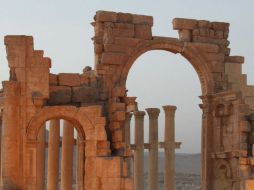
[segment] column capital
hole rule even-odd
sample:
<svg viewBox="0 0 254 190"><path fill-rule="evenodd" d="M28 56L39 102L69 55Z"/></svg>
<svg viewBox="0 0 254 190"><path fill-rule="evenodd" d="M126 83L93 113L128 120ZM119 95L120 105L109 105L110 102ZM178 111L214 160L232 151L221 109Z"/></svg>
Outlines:
<svg viewBox="0 0 254 190"><path fill-rule="evenodd" d="M174 115L177 108L176 106L170 105L167 105L163 106L163 107L165 114L169 114L172 115L170 114Z"/></svg>
<svg viewBox="0 0 254 190"><path fill-rule="evenodd" d="M146 112L148 113L149 119L157 119L159 115L160 111L160 109L158 108L146 108Z"/></svg>
<svg viewBox="0 0 254 190"><path fill-rule="evenodd" d="M126 119L130 120L132 118L133 114L133 113L130 112L126 112Z"/></svg>
<svg viewBox="0 0 254 190"><path fill-rule="evenodd" d="M135 111L134 114L135 118L143 118L144 117L146 113L143 111Z"/></svg>

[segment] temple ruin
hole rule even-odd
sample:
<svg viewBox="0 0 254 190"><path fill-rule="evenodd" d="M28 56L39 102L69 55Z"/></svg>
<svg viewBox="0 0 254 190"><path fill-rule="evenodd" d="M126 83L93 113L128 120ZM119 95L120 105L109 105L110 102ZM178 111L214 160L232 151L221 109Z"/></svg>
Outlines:
<svg viewBox="0 0 254 190"><path fill-rule="evenodd" d="M200 20L177 18L173 19L173 29L178 31L179 38L152 36L153 17L149 16L102 11L97 11L92 24L95 33L93 38L95 59L94 69L86 66L81 74L77 73L64 73L54 74L50 73L51 60L43 56L43 51L34 49L32 36L6 36L4 41L6 48L10 77L8 81L3 81L3 89L0 93L1 127L1 189L6 190L69 190L73 189L82 190L144 190L143 165L143 155L144 149L149 149L149 179L148 184L149 190L156 190L158 148L164 149L165 155L165 169L164 176L165 190L174 189L174 149L180 147L180 143L175 142L174 133L174 115L177 107L170 105L165 105L162 110L165 114L165 137L164 142L158 142L158 116L161 110L157 108L148 108L146 112L138 109L136 98L127 96L126 82L129 71L136 59L147 51L158 50L164 50L176 54L181 54L194 68L200 80L202 92L201 96L202 122L202 169L201 176L202 190L254 190L254 86L247 85L247 77L242 72L243 57L230 55L228 36L229 32L229 23ZM143 143L144 118L146 113L149 118L149 143ZM130 143L130 119L135 119L135 144ZM64 128L61 133L60 127Z"/></svg>

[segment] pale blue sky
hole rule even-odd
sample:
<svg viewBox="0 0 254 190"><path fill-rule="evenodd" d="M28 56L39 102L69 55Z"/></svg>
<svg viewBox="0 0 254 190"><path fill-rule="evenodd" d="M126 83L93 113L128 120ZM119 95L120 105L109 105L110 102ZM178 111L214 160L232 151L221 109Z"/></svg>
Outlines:
<svg viewBox="0 0 254 190"><path fill-rule="evenodd" d="M230 22L230 33L229 38L231 42L230 46L232 55L244 55L246 59L246 63L243 67L244 72L248 74L248 81L254 84L254 57L252 45L254 42L254 15L253 10L254 6L254 2L250 0L181 0L130 0L126 1L112 0L103 1L101 0L53 0L55 1L45 0L38 1L30 0L0 0L0 81L8 79L8 72L5 49L3 42L4 36L8 34L17 34L34 35L35 49L41 49L45 51L45 55L52 59L52 67L51 72L55 73L64 72L81 72L84 67L88 65L93 66L94 62L93 51L93 42L90 40L93 35L93 28L90 24L93 20L96 10L105 10L150 15L154 17L153 35L160 36L164 36L177 37L177 32L173 30L171 22L174 17L181 17ZM140 108L153 107L157 107L166 104L175 104L178 108L176 117L176 138L184 142L182 152L200 152L200 125L201 113L197 105L201 102L197 97L201 95L200 86L197 76L193 68L185 59L180 56L160 51L154 51L145 54L138 59L131 70L127 83L130 95L137 96L140 103ZM163 120L160 117L160 131L163 131ZM160 135L162 140L163 132Z"/></svg>

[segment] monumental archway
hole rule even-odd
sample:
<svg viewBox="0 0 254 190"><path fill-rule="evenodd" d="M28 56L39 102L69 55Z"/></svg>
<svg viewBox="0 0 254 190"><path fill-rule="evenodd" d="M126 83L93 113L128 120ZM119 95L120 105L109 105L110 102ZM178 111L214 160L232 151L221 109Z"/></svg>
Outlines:
<svg viewBox="0 0 254 190"><path fill-rule="evenodd" d="M92 24L95 29L94 43L95 63L95 70L87 66L82 73L67 73L53 74L49 72L51 65L51 60L43 56L43 51L34 50L32 36L6 36L5 41L8 62L10 70L10 80L3 82L3 89L0 93L0 103L2 112L2 148L1 177L2 189L12 189L33 190L37 188L36 175L36 167L37 135L41 126L46 120L60 117L76 124L76 128L81 138L85 138L86 150L86 171L96 168L96 172L90 173L85 173L84 188L89 190L102 189L113 183L112 190L124 190L133 188L132 177L128 171L128 159L133 156L124 134L125 125L129 112L129 108L135 108L135 99L127 97L125 85L129 70L137 58L144 53L151 50L164 50L174 53L179 53L189 61L196 71L200 79L202 90L202 123L202 190L213 190L219 186L227 190L250 190L254 188L253 171L253 124L253 118L248 116L254 112L254 87L247 85L246 76L241 71L241 65L244 61L243 57L230 55L228 36L229 32L229 23L177 18L173 20L173 29L178 30L179 38L157 37L152 35L153 18L149 16L101 11L97 11ZM174 106L164 107L172 115L175 110ZM136 117L143 117L144 112L137 112Z"/></svg>

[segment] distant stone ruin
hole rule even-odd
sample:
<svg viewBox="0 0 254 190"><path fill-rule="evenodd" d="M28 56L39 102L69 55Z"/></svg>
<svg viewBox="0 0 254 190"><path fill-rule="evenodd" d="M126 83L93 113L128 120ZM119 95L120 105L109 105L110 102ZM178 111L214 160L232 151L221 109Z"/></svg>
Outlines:
<svg viewBox="0 0 254 190"><path fill-rule="evenodd" d="M147 51L158 50L164 50L170 53L181 54L194 68L200 80L202 93L200 97L203 103L199 106L203 110L202 121L202 165L201 180L202 190L254 190L254 184L254 134L254 86L247 85L247 76L241 72L244 57L231 55L228 41L229 23L177 18L173 19L173 28L179 32L179 38L152 36L153 17L149 16L121 13L98 11L95 16L92 25L95 31L93 39L95 59L94 69L86 66L82 73L66 73L54 74L50 73L51 60L43 56L43 51L34 49L32 36L6 36L5 41L10 77L8 81L3 81L3 89L0 93L1 123L1 190L54 190L58 189L65 190L144 190L144 177L143 172L144 148L149 150L148 190L156 190L158 180L157 167L158 147L165 150L164 190L174 189L174 150L181 145L175 142L174 135L174 114L176 107L172 106L165 106L165 142L158 142L158 122L159 108L147 108L150 124L150 136L149 143L144 143L143 134L144 125L143 121L145 112L138 109L136 97L127 97L126 81L129 71L136 59ZM135 144L130 144L130 121L132 113L135 118ZM77 159L76 180L73 180L74 146L77 151ZM49 130L48 138L45 138L45 129Z"/></svg>

